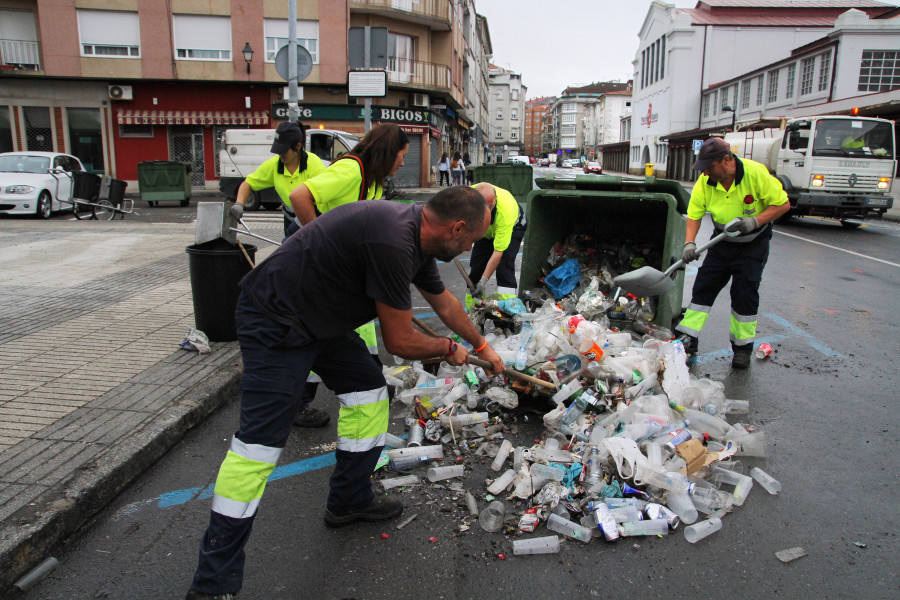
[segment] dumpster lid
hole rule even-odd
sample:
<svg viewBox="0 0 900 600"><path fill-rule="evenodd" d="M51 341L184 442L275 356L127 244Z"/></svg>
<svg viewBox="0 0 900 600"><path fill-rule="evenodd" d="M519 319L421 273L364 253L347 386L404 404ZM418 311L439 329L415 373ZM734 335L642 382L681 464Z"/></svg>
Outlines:
<svg viewBox="0 0 900 600"><path fill-rule="evenodd" d="M533 170L530 165L516 164L487 164L473 168L473 179L474 183L486 182L507 190L512 194L519 203L524 203L528 195L533 189Z"/></svg>
<svg viewBox="0 0 900 600"><path fill-rule="evenodd" d="M681 183L673 180L660 179L652 176L639 178L625 178L621 176L603 175L586 175L578 174L573 177L561 177L551 174L545 178L536 178L535 183L541 189L572 189L588 191L668 193L675 198L677 207L680 213L686 214L690 198L690 194Z"/></svg>

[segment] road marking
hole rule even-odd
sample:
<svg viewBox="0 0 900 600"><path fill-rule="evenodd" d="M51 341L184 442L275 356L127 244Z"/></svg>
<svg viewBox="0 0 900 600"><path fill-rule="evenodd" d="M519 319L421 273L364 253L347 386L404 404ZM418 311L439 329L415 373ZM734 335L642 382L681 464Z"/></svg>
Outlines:
<svg viewBox="0 0 900 600"><path fill-rule="evenodd" d="M900 268L900 264L888 261L863 254L847 249L816 241L793 234L788 233L778 230L774 230L776 233L821 246L840 251L863 258Z"/></svg>
<svg viewBox="0 0 900 600"><path fill-rule="evenodd" d="M805 338L808 344L821 353L826 356L840 358L845 358L845 356L832 349L807 332L794 325L783 318L777 315L769 313L764 313L764 316L777 323L784 328L801 337Z"/></svg>

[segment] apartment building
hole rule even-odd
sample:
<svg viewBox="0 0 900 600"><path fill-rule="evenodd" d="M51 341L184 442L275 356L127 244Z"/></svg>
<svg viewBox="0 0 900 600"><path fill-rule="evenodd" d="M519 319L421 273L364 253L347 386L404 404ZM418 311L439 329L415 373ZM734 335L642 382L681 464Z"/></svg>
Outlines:
<svg viewBox="0 0 900 600"><path fill-rule="evenodd" d="M556 99L555 97L543 97L525 101L525 110L524 147L524 153L529 156L538 156L542 154L544 126L544 118L549 108Z"/></svg>
<svg viewBox="0 0 900 600"><path fill-rule="evenodd" d="M275 55L288 41L288 3L263 0L176 0L160 3L133 0L0 0L0 150L53 150L73 153L93 169L136 184L138 162L153 160L191 161L194 187L216 188L218 145L226 128L271 128L287 118L286 83L276 72ZM437 0L304 0L297 3L297 42L309 51L313 70L301 83L300 119L305 125L364 133L363 99L348 96L348 27L385 27L388 31L388 94L373 100L373 123L398 122L412 139L406 165L396 177L398 185L428 185L439 146L462 142L475 124L466 108L464 61L467 52L464 13L475 19L472 2Z"/></svg>
<svg viewBox="0 0 900 600"><path fill-rule="evenodd" d="M605 115L596 115L595 106L601 97L612 92L630 91L632 82L599 82L583 86L567 87L556 101L552 103L548 112L550 142L544 146L550 152L556 152L559 160L568 158L577 159L593 157L597 143L597 125L605 120Z"/></svg>
<svg viewBox="0 0 900 600"><path fill-rule="evenodd" d="M682 9L658 0L651 4L639 33L639 44L634 61L634 114L628 160L629 171L643 175L645 164L652 163L656 176L685 177L683 165L690 159L683 152L684 139L673 140L674 133L682 137L698 129L714 115L721 116L724 106L742 105L747 96L755 109L769 93L766 67L785 61L785 68L779 75L787 87L790 58L799 49L807 48L828 35L840 15L854 8L871 19L890 18L897 8L889 4L870 0L702 0L692 9ZM669 172L670 143L673 150L679 149L678 164ZM754 73L755 80L745 81L748 73ZM795 82L804 75L795 71Z"/></svg>
<svg viewBox="0 0 900 600"><path fill-rule="evenodd" d="M511 156L524 154L525 97L528 89L522 83L522 74L490 64L489 77L490 100L489 105L490 139L490 148L491 162L504 162Z"/></svg>

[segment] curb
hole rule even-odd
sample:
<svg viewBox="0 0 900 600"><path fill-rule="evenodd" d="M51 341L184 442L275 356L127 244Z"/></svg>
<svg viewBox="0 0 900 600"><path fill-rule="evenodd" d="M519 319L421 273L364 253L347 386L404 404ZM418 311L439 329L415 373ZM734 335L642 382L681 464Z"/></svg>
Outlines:
<svg viewBox="0 0 900 600"><path fill-rule="evenodd" d="M58 544L77 532L88 520L101 510L142 473L154 464L190 430L223 405L239 395L242 367L239 360L220 367L189 390L173 398L169 405L161 410L142 427L108 448L65 480L35 499L32 503L10 515L4 523L9 526L0 530L0 596L10 599L24 593L12 587L16 581L48 556Z"/></svg>

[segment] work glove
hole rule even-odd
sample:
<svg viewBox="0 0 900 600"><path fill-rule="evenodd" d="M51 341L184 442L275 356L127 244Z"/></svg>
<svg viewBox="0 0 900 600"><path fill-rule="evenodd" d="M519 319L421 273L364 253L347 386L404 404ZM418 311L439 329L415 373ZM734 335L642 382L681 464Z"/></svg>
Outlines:
<svg viewBox="0 0 900 600"><path fill-rule="evenodd" d="M726 227L726 231L732 232L736 232L740 234L746 234L751 232L758 228L758 220L754 217L739 217L730 222Z"/></svg>
<svg viewBox="0 0 900 600"><path fill-rule="evenodd" d="M231 215L236 221L240 221L242 218L244 210L244 205L240 203L235 202L229 209Z"/></svg>
<svg viewBox="0 0 900 600"><path fill-rule="evenodd" d="M698 258L699 254L697 251L697 245L693 242L688 242L684 244L683 249L682 259L685 264L692 262Z"/></svg>
<svg viewBox="0 0 900 600"><path fill-rule="evenodd" d="M476 298L483 298L485 294L485 288L487 284L488 280L485 278L483 276L475 286L472 292L472 296Z"/></svg>

